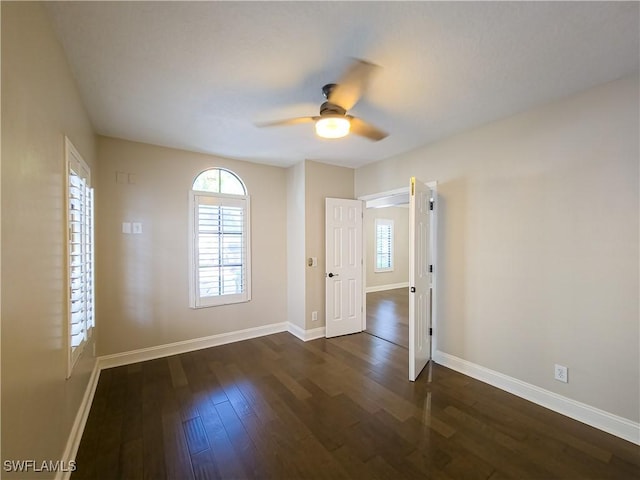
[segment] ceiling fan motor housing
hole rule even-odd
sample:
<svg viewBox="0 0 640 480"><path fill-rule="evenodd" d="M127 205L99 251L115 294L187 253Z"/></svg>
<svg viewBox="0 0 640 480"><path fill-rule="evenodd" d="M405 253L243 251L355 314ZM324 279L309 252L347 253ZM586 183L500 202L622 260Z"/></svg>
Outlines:
<svg viewBox="0 0 640 480"><path fill-rule="evenodd" d="M346 110L339 106L327 101L322 104L320 108L320 116L327 115L338 115L342 116L346 115Z"/></svg>
<svg viewBox="0 0 640 480"><path fill-rule="evenodd" d="M321 105L320 110L320 115L337 115L344 116L347 110L329 101L330 96L333 90L337 85L334 83L323 85L322 90L324 97L328 100Z"/></svg>

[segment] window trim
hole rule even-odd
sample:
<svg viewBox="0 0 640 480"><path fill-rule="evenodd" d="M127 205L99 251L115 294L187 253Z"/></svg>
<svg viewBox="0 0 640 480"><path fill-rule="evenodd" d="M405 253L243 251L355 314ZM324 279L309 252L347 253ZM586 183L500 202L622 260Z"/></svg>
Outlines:
<svg viewBox="0 0 640 480"><path fill-rule="evenodd" d="M94 190L91 186L91 170L80 154L69 139L65 135L65 172L64 176L65 206L64 215L65 229L65 290L65 321L67 360L67 379L71 376L74 367L83 353L85 347L91 338L96 324L95 303L95 199ZM72 287L71 274L71 257L72 253L71 242L70 188L70 175L72 171L77 176L84 180L89 198L87 203L89 210L88 226L89 232L87 238L84 229L81 234L81 247L83 256L87 252L84 240L88 240L89 270L87 275L83 274L83 278L90 287L89 301L81 321L84 325L84 337L78 345L74 347L71 340L72 326L72 308L71 291Z"/></svg>
<svg viewBox="0 0 640 480"><path fill-rule="evenodd" d="M390 272L394 271L395 242L394 239L395 236L394 223L393 219L376 218L374 224L374 237L375 241L374 250L374 272L377 273ZM378 251L378 225L383 226L388 226L390 230L390 238L388 251L389 261L389 267L381 268L378 267L379 252Z"/></svg>
<svg viewBox="0 0 640 480"><path fill-rule="evenodd" d="M218 193L191 189L189 193L189 307L195 309L250 302L251 298L251 212L249 195L242 195ZM244 249L246 253L244 260L244 292L239 294L218 295L207 297L200 297L198 283L198 267L197 263L198 247L198 238L197 225L199 198L212 198L220 200L222 205L230 205L234 206L243 205L245 218L243 225ZM229 171L237 177L244 187L242 180L235 173Z"/></svg>

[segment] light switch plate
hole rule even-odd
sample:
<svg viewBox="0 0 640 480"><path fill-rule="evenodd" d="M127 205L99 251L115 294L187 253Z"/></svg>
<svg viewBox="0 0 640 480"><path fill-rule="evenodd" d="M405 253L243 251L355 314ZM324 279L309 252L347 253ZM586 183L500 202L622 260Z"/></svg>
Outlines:
<svg viewBox="0 0 640 480"><path fill-rule="evenodd" d="M132 232L131 226L131 222L123 222L122 225L122 233L125 234L131 234Z"/></svg>
<svg viewBox="0 0 640 480"><path fill-rule="evenodd" d="M142 234L142 223L138 222L134 222L133 224L132 222L132 233L135 234Z"/></svg>

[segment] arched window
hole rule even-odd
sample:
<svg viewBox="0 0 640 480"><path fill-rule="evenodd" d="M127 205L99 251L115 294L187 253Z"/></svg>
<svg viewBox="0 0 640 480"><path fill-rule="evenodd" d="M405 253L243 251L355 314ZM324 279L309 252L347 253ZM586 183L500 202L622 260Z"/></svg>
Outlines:
<svg viewBox="0 0 640 480"><path fill-rule="evenodd" d="M247 195L246 188L240 178L235 174L228 170L220 168L213 168L204 171L197 176L193 183L192 189L198 191L204 191L214 193L219 193L241 195Z"/></svg>
<svg viewBox="0 0 640 480"><path fill-rule="evenodd" d="M200 173L193 182L190 197L190 209L191 229L190 250L191 266L190 285L191 307L198 308L250 301L250 274L249 199L245 185L235 173L221 168L213 168Z"/></svg>

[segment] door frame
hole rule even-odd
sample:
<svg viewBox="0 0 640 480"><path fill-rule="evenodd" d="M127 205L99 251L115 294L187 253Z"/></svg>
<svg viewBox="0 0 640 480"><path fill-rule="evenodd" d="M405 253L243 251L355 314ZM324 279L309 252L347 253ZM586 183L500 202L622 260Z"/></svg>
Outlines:
<svg viewBox="0 0 640 480"><path fill-rule="evenodd" d="M438 276L437 253L438 198L437 191L437 181L429 181L424 184L431 190L434 203L430 224L430 229L431 251L433 270L431 281L431 327L433 333L431 337L431 356L433 359L434 354L437 350L438 340L438 333L437 324L438 320L437 309L437 280ZM372 194L362 195L356 198L364 202L363 211L367 208L389 206L395 206L404 204L409 202L409 186L404 187ZM363 228L363 233L362 237L363 249L362 290L362 330L366 330L366 292L367 256L366 241L367 235Z"/></svg>

